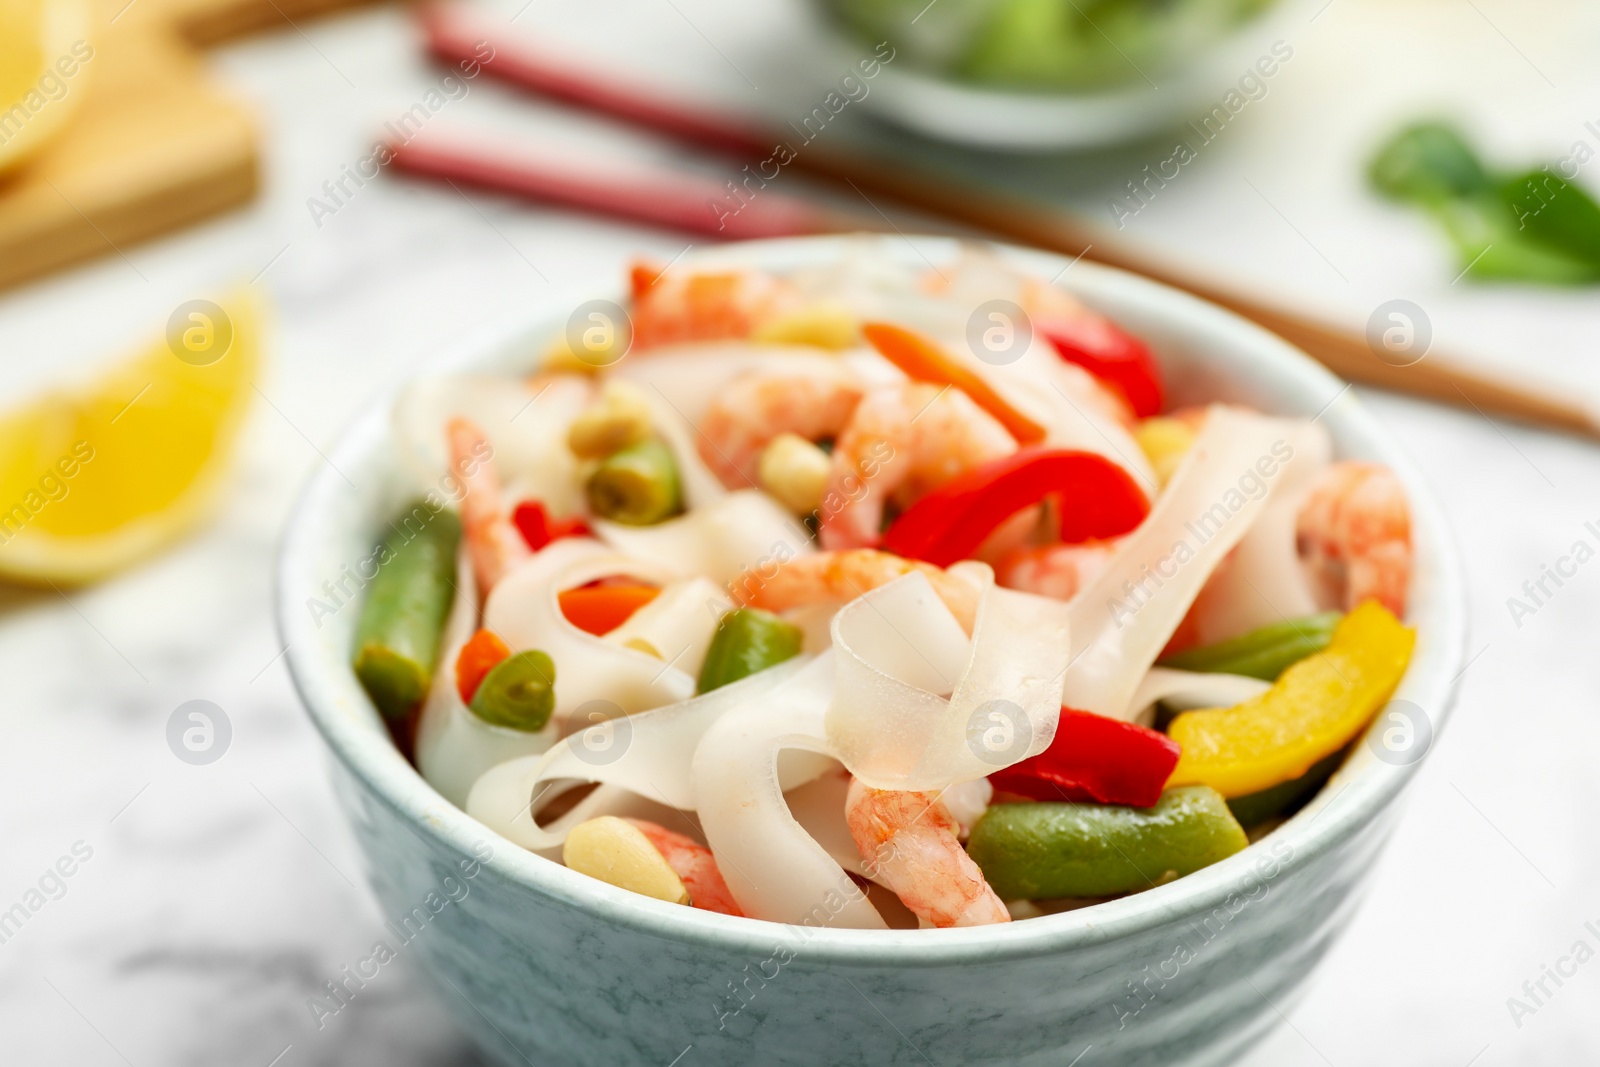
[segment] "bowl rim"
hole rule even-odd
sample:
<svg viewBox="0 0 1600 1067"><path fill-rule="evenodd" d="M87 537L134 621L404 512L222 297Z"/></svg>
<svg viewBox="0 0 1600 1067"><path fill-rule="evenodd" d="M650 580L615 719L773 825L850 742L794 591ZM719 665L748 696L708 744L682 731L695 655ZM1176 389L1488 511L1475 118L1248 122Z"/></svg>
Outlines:
<svg viewBox="0 0 1600 1067"><path fill-rule="evenodd" d="M996 926L963 929L878 931L802 926L732 917L658 901L601 883L522 849L444 800L394 747L344 661L320 662L305 599L325 575L314 564L333 500L350 493L342 471L381 446L394 390L387 390L348 427L301 492L283 533L275 576L276 623L293 683L322 739L348 772L416 834L466 860L481 859L472 848L488 839L493 853L483 867L503 881L610 922L659 937L761 958L781 938L804 943L807 961L858 965L952 964L1053 954L1151 930L1168 922L1209 911L1260 882L1301 867L1349 839L1392 804L1426 758L1401 766L1378 761L1360 746L1335 777L1339 789L1324 788L1296 815L1240 853L1171 883L1092 906ZM1092 304L1110 299L1135 304L1183 333L1225 339L1266 374L1277 393L1321 389L1334 438L1350 434L1393 466L1411 495L1415 541L1431 551L1416 553L1429 596L1407 614L1428 624L1398 694L1427 710L1435 741L1449 718L1467 642L1462 568L1442 513L1413 464L1338 378L1277 336L1217 306L1138 275L1011 245L983 242L1005 259L1042 278L1072 273L1070 288ZM779 270L830 262L849 248L875 241L884 253L910 263L948 261L967 241L941 237L832 235L733 243L683 257L683 262L762 265ZM459 342L429 369L456 370L480 363L538 321L559 321L548 311L570 307L557 292L516 315L515 326L487 326ZM580 291L590 298L605 288L591 285Z"/></svg>

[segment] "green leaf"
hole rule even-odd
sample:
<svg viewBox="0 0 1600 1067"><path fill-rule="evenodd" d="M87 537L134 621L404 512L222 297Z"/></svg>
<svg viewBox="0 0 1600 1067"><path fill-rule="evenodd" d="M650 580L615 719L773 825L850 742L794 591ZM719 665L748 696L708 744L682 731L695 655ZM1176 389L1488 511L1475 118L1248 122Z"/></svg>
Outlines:
<svg viewBox="0 0 1600 1067"><path fill-rule="evenodd" d="M1456 248L1466 275L1476 280L1518 281L1539 284L1574 285L1600 281L1600 264L1586 261L1535 239L1523 229L1498 195L1484 195L1431 204L1431 212L1439 219Z"/></svg>
<svg viewBox="0 0 1600 1067"><path fill-rule="evenodd" d="M1369 179L1378 191L1395 200L1427 204L1483 193L1493 188L1493 180L1470 146L1456 129L1441 122L1421 122L1400 130L1381 147L1369 165Z"/></svg>
<svg viewBox="0 0 1600 1067"><path fill-rule="evenodd" d="M1528 238L1577 260L1600 268L1600 206L1583 190L1550 173L1547 168L1532 171L1506 179L1500 183L1499 194L1519 231Z"/></svg>

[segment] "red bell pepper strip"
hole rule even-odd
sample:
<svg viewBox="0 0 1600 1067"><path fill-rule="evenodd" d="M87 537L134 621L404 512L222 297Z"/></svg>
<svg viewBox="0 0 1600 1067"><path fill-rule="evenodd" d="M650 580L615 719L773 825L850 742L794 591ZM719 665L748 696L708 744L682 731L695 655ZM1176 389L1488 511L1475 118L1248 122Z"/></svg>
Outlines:
<svg viewBox="0 0 1600 1067"><path fill-rule="evenodd" d="M986 537L1009 517L1054 495L1059 498L1060 539L1068 543L1118 536L1135 528L1149 512L1149 503L1135 481L1124 469L1097 453L1058 449L1025 449L979 466L922 497L896 519L884 535L883 548L907 558L921 560L943 567L971 557Z"/></svg>
<svg viewBox="0 0 1600 1067"><path fill-rule="evenodd" d="M880 353L913 380L951 386L961 390L978 406L994 417L1022 445L1036 444L1046 437L1045 429L1016 408L979 375L944 352L933 342L911 331L885 323L865 323L862 328L863 335Z"/></svg>
<svg viewBox="0 0 1600 1067"><path fill-rule="evenodd" d="M469 705L484 677L496 666L510 656L510 650L496 634L486 629L479 629L461 648L456 661L456 684L462 702Z"/></svg>
<svg viewBox="0 0 1600 1067"><path fill-rule="evenodd" d="M1164 389L1160 369L1144 343L1108 320L1096 317L1088 320L1040 325L1041 332L1064 360L1082 367L1123 397L1137 417L1144 418L1158 414L1164 408Z"/></svg>
<svg viewBox="0 0 1600 1067"><path fill-rule="evenodd" d="M518 504L512 513L512 521L532 550L539 551L555 540L566 537L590 535L590 529L582 519L552 519L541 502L530 500Z"/></svg>
<svg viewBox="0 0 1600 1067"><path fill-rule="evenodd" d="M1166 735L1134 724L1063 706L1054 739L1047 750L988 777L995 789L1043 801L1094 802L1146 808L1155 806L1181 755L1181 746Z"/></svg>

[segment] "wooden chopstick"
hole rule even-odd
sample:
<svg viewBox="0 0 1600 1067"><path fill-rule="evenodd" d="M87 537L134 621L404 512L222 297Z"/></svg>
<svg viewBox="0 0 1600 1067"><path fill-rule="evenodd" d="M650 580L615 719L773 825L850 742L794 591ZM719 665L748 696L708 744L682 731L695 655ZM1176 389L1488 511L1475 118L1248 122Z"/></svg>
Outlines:
<svg viewBox="0 0 1600 1067"><path fill-rule="evenodd" d="M1432 351L1417 362L1402 367L1378 358L1362 332L1315 318L1172 264L1050 205L985 185L919 172L887 158L807 143L784 165L1018 243L1129 270L1217 303L1283 337L1345 379L1476 411L1599 438L1600 423L1585 404L1481 370ZM752 159L769 158L778 142L794 140L740 120L677 102L651 88L600 75L541 50L466 7L450 4L421 8L420 18L429 52L447 63L480 62L484 71L510 84L705 148ZM873 220L804 208L803 202L784 197L776 209L760 210L763 201L781 199L766 191L720 221L710 202L726 200L727 190L708 181L700 187L700 215L688 204L652 203L648 189L594 173L581 180L600 184L603 194L584 198L571 182L535 177L529 160L519 160L513 175L491 160L496 148L485 145L470 157L474 162L447 175L485 186L728 239L884 227ZM396 164L418 173L441 175L452 169L449 157L413 142L396 148ZM478 58L484 41L494 46L490 60ZM684 195L689 188L679 183L669 191Z"/></svg>

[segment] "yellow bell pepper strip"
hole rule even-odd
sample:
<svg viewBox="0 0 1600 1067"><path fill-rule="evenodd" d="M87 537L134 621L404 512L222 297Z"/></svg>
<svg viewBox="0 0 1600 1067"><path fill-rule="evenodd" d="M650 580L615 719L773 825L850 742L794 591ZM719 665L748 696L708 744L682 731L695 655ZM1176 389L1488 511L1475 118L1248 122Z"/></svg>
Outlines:
<svg viewBox="0 0 1600 1067"><path fill-rule="evenodd" d="M1168 735L1182 747L1182 754L1168 785L1207 784L1228 798L1250 795L1306 774L1314 764L1339 750L1362 730L1395 689L1404 674L1414 646L1415 634L1375 601L1366 601L1350 612L1338 626L1327 649L1290 666L1266 693L1235 707L1189 711L1174 717Z"/></svg>

